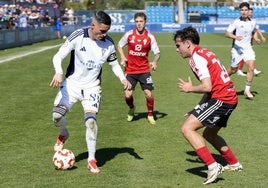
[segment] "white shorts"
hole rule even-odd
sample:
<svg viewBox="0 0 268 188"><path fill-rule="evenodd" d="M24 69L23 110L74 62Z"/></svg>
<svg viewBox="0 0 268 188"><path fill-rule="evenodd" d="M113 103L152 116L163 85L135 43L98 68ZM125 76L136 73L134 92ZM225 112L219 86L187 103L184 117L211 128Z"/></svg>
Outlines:
<svg viewBox="0 0 268 188"><path fill-rule="evenodd" d="M254 60L255 62L255 53L253 49L251 48L253 47L249 47L249 48L241 50L241 52L239 52L234 48L232 48L231 53L231 67L235 67L234 68L238 67L240 62L242 61L240 60L244 60L244 62L251 60Z"/></svg>
<svg viewBox="0 0 268 188"><path fill-rule="evenodd" d="M81 88L71 83L71 81L67 79L65 79L57 94L54 102L54 106L60 105L64 105L65 106L70 110L75 103L79 101L81 101L84 111L89 110L95 111L97 113L99 109L101 98L101 88L100 86L96 86L92 88L81 89Z"/></svg>

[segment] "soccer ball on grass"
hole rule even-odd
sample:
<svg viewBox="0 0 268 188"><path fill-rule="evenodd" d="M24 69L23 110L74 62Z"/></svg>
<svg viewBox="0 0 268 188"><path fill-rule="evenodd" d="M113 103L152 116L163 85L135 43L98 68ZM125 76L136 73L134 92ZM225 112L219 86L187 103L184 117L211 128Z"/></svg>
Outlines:
<svg viewBox="0 0 268 188"><path fill-rule="evenodd" d="M53 157L53 161L54 167L58 170L62 170L71 169L73 166L75 162L75 157L74 153L70 150L66 149L61 150L56 152L55 153Z"/></svg>

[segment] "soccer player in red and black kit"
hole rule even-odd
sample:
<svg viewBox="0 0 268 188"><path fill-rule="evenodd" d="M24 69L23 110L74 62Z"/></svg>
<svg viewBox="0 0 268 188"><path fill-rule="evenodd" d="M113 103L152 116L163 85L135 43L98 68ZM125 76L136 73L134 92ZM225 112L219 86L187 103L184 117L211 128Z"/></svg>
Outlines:
<svg viewBox="0 0 268 188"><path fill-rule="evenodd" d="M132 121L134 116L135 104L134 106L133 92L137 83L139 82L142 90L143 90L146 98L146 102L148 111L148 115L147 117L150 124L156 124L153 113L154 107L154 96L152 95L152 91L154 88L153 82L150 71L150 65L154 72L157 68L157 63L160 58L160 51L155 38L149 31L145 29L146 20L146 16L143 12L139 12L134 15L134 20L136 28L125 33L118 43L118 50L120 54L121 58L121 65L125 67L125 72L127 80L132 84L132 88L129 90L125 90L125 99L126 103L129 107L129 113L128 111L127 121ZM151 50L154 54L153 61L149 63L148 56ZM124 47L127 46L127 55L124 54Z"/></svg>
<svg viewBox="0 0 268 188"><path fill-rule="evenodd" d="M189 93L203 93L203 97L197 106L190 112L186 114L187 118L181 128L182 134L191 145L199 157L208 167L207 178L203 184L208 184L214 182L219 174L225 170L239 171L242 170L242 166L239 162L231 149L226 142L218 133L222 127L226 127L228 119L234 109L236 108L238 101L236 90L225 68L220 62L216 55L212 52L199 46L200 36L194 27L188 27L176 32L174 36L174 40L176 45L176 51L184 58L189 58L189 64L196 77L201 83L197 85L193 85L190 76L187 81L185 81L179 77L178 86L182 92ZM216 162L205 143L205 139L216 149L227 162L227 166L224 167L220 164ZM203 136L198 131L199 129L203 129Z"/></svg>

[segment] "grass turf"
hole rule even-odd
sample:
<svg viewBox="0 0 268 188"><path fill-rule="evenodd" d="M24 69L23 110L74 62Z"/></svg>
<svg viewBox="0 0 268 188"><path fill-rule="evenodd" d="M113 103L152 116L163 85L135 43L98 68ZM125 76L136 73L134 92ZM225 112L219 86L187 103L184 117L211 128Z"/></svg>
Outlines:
<svg viewBox="0 0 268 188"><path fill-rule="evenodd" d="M180 187L184 188L197 187L203 187L202 183L206 176L206 169L198 159L191 146L187 143L179 132L180 127L184 120L183 114L193 108L202 95L181 93L177 87L177 81L179 77L186 79L191 75L193 82L197 83L187 64L188 60L184 60L176 53L171 33L164 34L155 34L161 50L161 59L158 65L158 70L152 73L155 86L155 113L157 117L157 126L151 126L146 119L146 109L144 96L138 85L135 92L136 116L133 122L126 122L126 114L128 110L123 99L123 91L118 79L114 76L109 66L105 64L103 72L103 92L102 101L98 118L99 132L96 155L101 172L98 176L90 174L86 168L87 155L83 122L83 112L80 103L76 104L67 116L70 135L65 147L72 150L76 156L75 168L67 171L59 171L54 169L52 164L53 146L58 133L51 120L51 112L53 102L57 89L48 87L54 73L51 59L58 49L55 48L0 64L0 88L1 92L0 103L1 130L0 135L1 160L0 187L124 187ZM265 111L267 107L267 79L268 69L266 62L267 44L253 45L257 56L256 67L263 72L253 80L252 90L255 96L254 100L248 100L242 95L246 78L235 75L232 76L239 94L239 105L230 118L228 127L221 131L221 135L226 139L244 166L244 172L224 172L219 178L217 183L208 186L213 187L266 187L268 183L267 178L267 151L268 141L267 136L268 132ZM225 38L223 34L201 34L201 46L209 48L216 53L225 66L229 67L231 40ZM63 42L62 40L54 40L23 47L4 50L0 51L0 60L47 46L57 45ZM224 164L218 153L208 145L217 160ZM111 34L116 43L123 34ZM65 65L69 62L67 57L63 64Z"/></svg>

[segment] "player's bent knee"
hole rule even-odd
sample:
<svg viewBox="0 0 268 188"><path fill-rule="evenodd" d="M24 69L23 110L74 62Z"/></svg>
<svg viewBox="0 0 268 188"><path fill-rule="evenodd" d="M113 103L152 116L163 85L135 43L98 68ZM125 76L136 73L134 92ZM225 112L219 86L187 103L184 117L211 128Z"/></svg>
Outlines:
<svg viewBox="0 0 268 188"><path fill-rule="evenodd" d="M53 110L52 117L53 121L55 124L56 125L62 118L63 117L64 117L67 112L67 110L65 108L56 106L52 108L54 109Z"/></svg>
<svg viewBox="0 0 268 188"><path fill-rule="evenodd" d="M85 125L89 132L90 130L91 134L91 135L93 139L96 139L97 138L97 134L98 128L96 120L96 115L92 113L86 113L85 116Z"/></svg>

